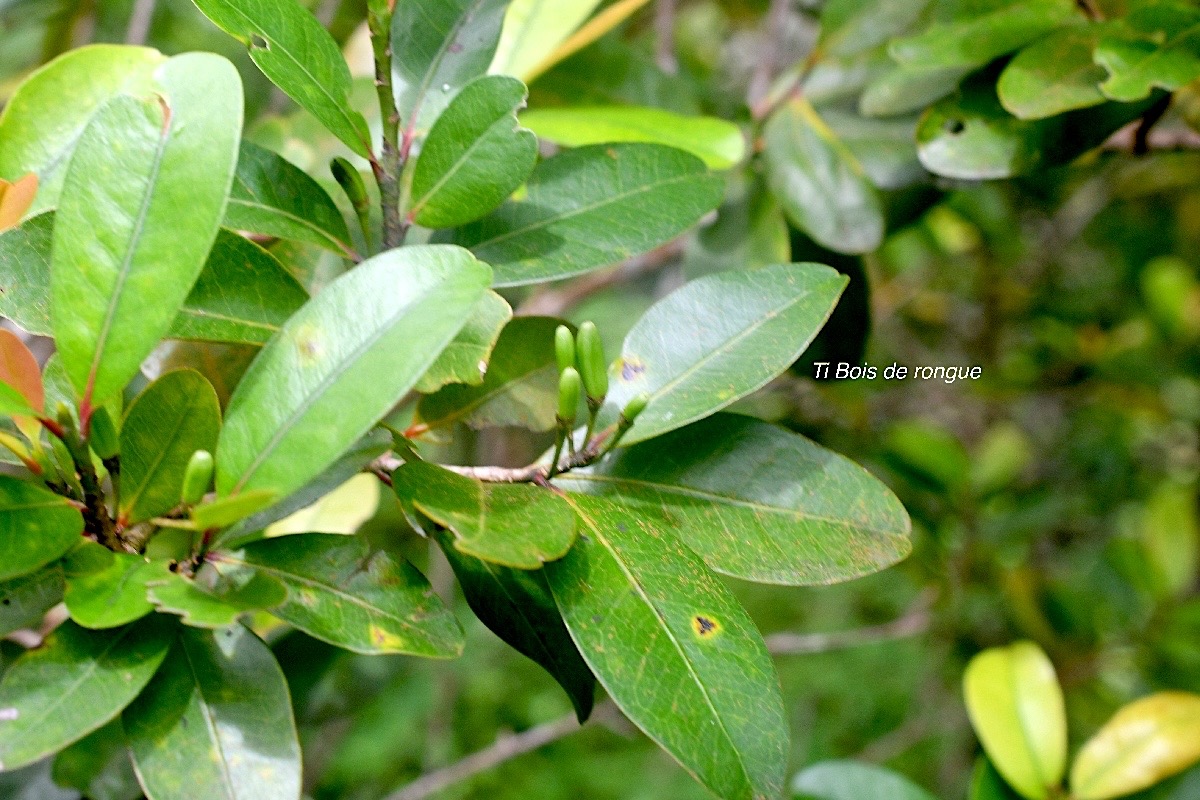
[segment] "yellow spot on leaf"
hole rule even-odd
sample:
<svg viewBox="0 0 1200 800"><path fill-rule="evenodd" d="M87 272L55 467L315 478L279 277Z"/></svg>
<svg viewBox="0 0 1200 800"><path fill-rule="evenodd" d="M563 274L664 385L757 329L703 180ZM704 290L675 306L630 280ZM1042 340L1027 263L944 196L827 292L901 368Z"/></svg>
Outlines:
<svg viewBox="0 0 1200 800"><path fill-rule="evenodd" d="M721 626L719 622L712 617L707 615L697 615L692 618L692 628L696 635L702 639L708 639L717 635L721 630Z"/></svg>
<svg viewBox="0 0 1200 800"><path fill-rule="evenodd" d="M376 625L369 626L369 637L371 642L377 647L381 649L398 649L406 644L404 638L381 628Z"/></svg>

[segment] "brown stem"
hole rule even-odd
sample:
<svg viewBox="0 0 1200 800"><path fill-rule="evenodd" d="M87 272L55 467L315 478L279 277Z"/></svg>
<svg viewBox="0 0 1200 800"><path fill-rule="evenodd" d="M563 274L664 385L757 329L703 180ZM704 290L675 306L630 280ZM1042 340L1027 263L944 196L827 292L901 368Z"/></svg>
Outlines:
<svg viewBox="0 0 1200 800"><path fill-rule="evenodd" d="M88 531L94 534L101 544L113 551L124 551L124 543L117 531L115 523L108 510L98 475L92 462L88 446L72 423L60 418L55 435L60 438L71 457L83 492L85 526Z"/></svg>
<svg viewBox="0 0 1200 800"><path fill-rule="evenodd" d="M375 65L375 82L382 121L383 135L382 152L379 158L372 160L372 169L380 191L383 217L383 251L401 246L404 236L404 228L400 210L400 176L404 160L400 143L400 116L396 105L392 81L391 8L384 0L373 0L369 3L368 23L373 45Z"/></svg>

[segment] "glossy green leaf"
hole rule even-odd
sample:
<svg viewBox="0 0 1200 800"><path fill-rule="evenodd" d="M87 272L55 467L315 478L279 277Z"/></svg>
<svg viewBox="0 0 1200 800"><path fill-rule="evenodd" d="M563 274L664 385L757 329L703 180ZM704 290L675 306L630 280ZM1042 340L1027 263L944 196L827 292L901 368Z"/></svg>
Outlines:
<svg viewBox="0 0 1200 800"><path fill-rule="evenodd" d="M908 556L911 524L902 505L887 487L859 466L797 434L749 417L719 414L648 442L621 450L589 469L572 471L555 478L555 484L571 492L584 492L651 513L660 510L671 518L681 538L716 571L755 582L797 585L824 584L847 580L884 569Z"/></svg>
<svg viewBox="0 0 1200 800"><path fill-rule="evenodd" d="M764 643L742 606L663 521L597 498L573 495L570 500L579 517L581 539L565 558L547 565L547 576L555 601L586 662L622 712L717 796L734 800L775 797L782 793L790 738L777 678Z"/></svg>
<svg viewBox="0 0 1200 800"><path fill-rule="evenodd" d="M873 250L881 243L884 231L884 220L881 200L853 155L807 102L795 101L778 110L769 120L764 130L768 181L792 222L821 245L838 252L861 253Z"/></svg>
<svg viewBox="0 0 1200 800"><path fill-rule="evenodd" d="M528 179L526 199L509 202L488 217L457 230L453 241L471 249L478 257L494 267L496 286L509 286L563 278L616 263L652 249L672 239L719 205L723 193L722 178L706 173L703 162L688 153L660 145L630 143L578 148L542 162Z"/></svg>
<svg viewBox="0 0 1200 800"><path fill-rule="evenodd" d="M58 627L40 648L26 652L5 674L0 684L0 770L10 770L32 763L68 745L115 718L142 690L163 660L170 645L172 626L167 620L154 616L116 631L89 631L69 621Z"/></svg>
<svg viewBox="0 0 1200 800"><path fill-rule="evenodd" d="M206 565L191 580L177 573L168 573L159 580L148 584L147 597L161 613L179 615L182 625L196 628L219 629L234 625L246 612L273 609L286 601L288 592L284 585L270 576L245 572L240 583L225 579L210 565Z"/></svg>
<svg viewBox="0 0 1200 800"><path fill-rule="evenodd" d="M34 72L11 97L0 117L0 178L15 179L30 172L39 175L39 188L30 214L37 214L58 205L68 164L81 134L94 114L109 100L123 93L142 95L155 90L154 71L167 59L158 51L148 48L104 44L87 46L67 52Z"/></svg>
<svg viewBox="0 0 1200 800"><path fill-rule="evenodd" d="M557 395L558 373L554 351L554 333L561 321L542 317L517 317L510 322L500 334L482 382L477 386L452 385L422 399L418 407L418 417L427 427L445 427L460 422L475 428L506 426L520 426L536 431L547 431L554 427L555 399Z"/></svg>
<svg viewBox="0 0 1200 800"><path fill-rule="evenodd" d="M248 566L283 583L288 589L288 599L270 613L317 638L348 650L363 653L402 653L441 658L459 656L464 645L463 633L457 621L434 593L427 580L408 561L397 561L382 551L372 552L364 540L331 534L304 534L264 540L248 544L241 552L217 554L217 563Z"/></svg>
<svg viewBox="0 0 1200 800"><path fill-rule="evenodd" d="M1145 98L1156 88L1173 91L1200 77L1200 11L1190 4L1171 2L1150 2L1133 9L1125 19L1126 29L1116 31L1100 40L1095 49L1095 62L1106 70L1109 75L1099 87L1106 97L1127 103Z"/></svg>
<svg viewBox="0 0 1200 800"><path fill-rule="evenodd" d="M495 74L505 74L523 78L535 72L541 65L591 14L600 4L601 0L513 0L508 6L499 43L489 71Z"/></svg>
<svg viewBox="0 0 1200 800"><path fill-rule="evenodd" d="M611 365L609 397L600 415L600 425L614 423L627 402L640 394L647 394L650 402L621 442L629 445L660 435L710 415L767 384L798 358L826 322L848 280L831 268L814 264L781 264L755 270L718 273L693 281L659 301L637 322L626 337L620 357Z"/></svg>
<svg viewBox="0 0 1200 800"><path fill-rule="evenodd" d="M79 542L83 527L83 519L80 512L70 501L39 486L5 475L0 475L0 582L35 571L57 559Z"/></svg>
<svg viewBox="0 0 1200 800"><path fill-rule="evenodd" d="M491 280L490 270L458 247L416 246L385 252L337 279L294 315L254 361L232 396L217 452L217 491L223 496L256 490L271 490L281 498L304 486L337 460L409 391L463 326Z"/></svg>
<svg viewBox="0 0 1200 800"><path fill-rule="evenodd" d="M94 629L115 628L132 622L151 612L155 606L146 598L146 584L153 580L160 580L167 572L167 564L149 562L142 556L125 553L114 553L94 542L85 542L64 560L66 582L65 603L72 619L83 627Z"/></svg>
<svg viewBox="0 0 1200 800"><path fill-rule="evenodd" d="M308 533L352 534L375 515L379 507L381 491L379 478L369 473L360 473L312 504L270 525L265 532L267 537Z"/></svg>
<svg viewBox="0 0 1200 800"><path fill-rule="evenodd" d="M351 76L349 68L337 44L311 12L293 0L194 0L195 4L212 22L246 46L254 62L271 81L321 122L332 133L359 156L370 156L370 136L365 119L350 105Z"/></svg>
<svg viewBox="0 0 1200 800"><path fill-rule="evenodd" d="M199 505L192 510L191 519L194 527L199 530L224 528L267 509L279 499L278 493L271 490L251 490L226 497L218 497L210 502Z"/></svg>
<svg viewBox="0 0 1200 800"><path fill-rule="evenodd" d="M1105 71L1093 61L1093 51L1101 37L1114 29L1114 23L1094 23L1089 25L1067 27L1025 48L1006 66L997 83L999 100L1006 110L1021 119L1041 119L1075 109L1098 105L1106 100L1097 85L1105 78Z"/></svg>
<svg viewBox="0 0 1200 800"><path fill-rule="evenodd" d="M395 491L402 500L454 534L453 546L464 554L502 565L522 569L538 569L546 562L561 558L570 548L575 538L575 521L573 511L560 496L545 488L529 484L498 484L485 483L424 462L413 462L402 467L393 474Z"/></svg>
<svg viewBox="0 0 1200 800"><path fill-rule="evenodd" d="M220 427L220 410L218 398L210 383L199 373L190 369L166 373L144 390L128 409L120 434L122 460L119 516L123 523L138 522L162 515L179 505L184 475L188 462L197 450L212 452L215 448Z"/></svg>
<svg viewBox="0 0 1200 800"><path fill-rule="evenodd" d="M428 228L450 228L477 220L497 208L528 178L538 159L537 137L517 122L516 112L525 105L527 90L519 80L505 76L486 76L467 85L448 106L433 127L422 149L414 169L408 218Z"/></svg>
<svg viewBox="0 0 1200 800"><path fill-rule="evenodd" d="M410 136L421 137L427 132L444 109L465 85L487 72L499 41L507 0L398 0L394 8L392 28L393 79L398 111Z"/></svg>
<svg viewBox="0 0 1200 800"><path fill-rule="evenodd" d="M791 795L794 800L897 800L934 800L933 796L903 776L872 764L850 761L827 761L808 767L794 777L791 784Z"/></svg>
<svg viewBox="0 0 1200 800"><path fill-rule="evenodd" d="M54 218L53 213L44 213L25 221L19 227L0 233L0 314L14 322L27 331L42 335L51 335L50 310L50 264Z"/></svg>
<svg viewBox="0 0 1200 800"><path fill-rule="evenodd" d="M506 643L544 668L563 688L570 699L581 722L589 716L593 707L596 681L572 640L555 603L543 572L513 569L466 555L452 544L453 536L447 533L438 536L437 540L453 570L469 606L482 623Z"/></svg>
<svg viewBox="0 0 1200 800"><path fill-rule="evenodd" d="M702 159L710 169L729 169L742 161L746 154L746 139L736 124L714 117L686 116L658 108L616 105L597 107L572 107L537 109L521 114L521 123L531 129L539 138L567 147L576 147L617 142L640 142L667 145L689 152Z"/></svg>
<svg viewBox="0 0 1200 800"><path fill-rule="evenodd" d="M1083 800L1106 800L1134 793L1158 783L1200 762L1200 695L1177 691L1159 693L1138 700L1120 709L1104 727L1083 746L1072 767L1070 783L1073 797Z"/></svg>
<svg viewBox="0 0 1200 800"><path fill-rule="evenodd" d="M248 142L242 142L236 172L224 223L228 228L314 244L345 257L354 257L354 252L349 232L342 214L326 192L313 178L274 152Z"/></svg>
<svg viewBox="0 0 1200 800"><path fill-rule="evenodd" d="M68 170L53 232L52 311L55 340L64 365L83 401L94 407L120 392L168 329L204 266L222 218L236 160L237 143L241 133L243 105L240 77L231 63L213 54L194 53L168 60L154 75L168 92L145 100L121 95L98 111L78 142ZM184 214L189 224L178 225Z"/></svg>
<svg viewBox="0 0 1200 800"><path fill-rule="evenodd" d="M44 614L51 608L62 601L65 588L63 570L59 564L53 564L43 569L0 582L0 638L16 630L40 627Z"/></svg>
<svg viewBox="0 0 1200 800"><path fill-rule="evenodd" d="M964 676L964 694L971 721L991 761L1012 787L1028 800L1044 800L1061 781L1066 767L1067 731L1063 696L1053 666L1043 651L1032 642L1018 642L1008 647L988 649L971 660Z"/></svg>
<svg viewBox="0 0 1200 800"><path fill-rule="evenodd" d="M185 797L225 800L295 800L301 792L301 753L285 677L269 648L248 629L236 626L217 632L182 629L158 673L140 697L123 712L122 721L139 780L149 800L174 800Z"/></svg>
<svg viewBox="0 0 1200 800"><path fill-rule="evenodd" d="M827 54L843 57L858 54L876 47L904 32L918 20L931 0L830 0L821 8L821 28L819 45Z"/></svg>
<svg viewBox="0 0 1200 800"><path fill-rule="evenodd" d="M891 41L888 52L902 64L926 67L970 67L979 66L1025 45L1064 25L1081 22L1083 17L1076 3L1071 0L1010 0L996 4L981 13L975 6L964 6L953 19L937 22L924 32Z"/></svg>
<svg viewBox="0 0 1200 800"><path fill-rule="evenodd" d="M423 394L432 394L448 384L462 384L477 386L483 382L488 371L491 355L504 328L512 319L513 311L504 298L494 292L488 291L478 302L465 326L443 350L437 359L416 385L415 390Z"/></svg>

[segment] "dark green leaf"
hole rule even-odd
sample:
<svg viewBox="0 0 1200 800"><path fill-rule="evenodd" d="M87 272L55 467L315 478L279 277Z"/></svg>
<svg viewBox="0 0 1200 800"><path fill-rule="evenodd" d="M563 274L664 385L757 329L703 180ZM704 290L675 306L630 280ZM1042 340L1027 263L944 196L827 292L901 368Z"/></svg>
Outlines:
<svg viewBox="0 0 1200 800"><path fill-rule="evenodd" d="M350 106L351 73L336 42L308 10L293 0L194 0L195 4L213 23L245 45L255 63L270 80L315 117L353 151L364 158L370 156L370 136L365 119Z"/></svg>
<svg viewBox="0 0 1200 800"><path fill-rule="evenodd" d="M447 107L433 127L421 151L413 173L409 219L429 228L450 228L474 221L496 209L528 178L538 160L537 136L517 123L516 112L524 107L527 93L523 83L507 76L487 76L468 84Z"/></svg>
<svg viewBox="0 0 1200 800"><path fill-rule="evenodd" d="M539 569L545 562L561 558L570 548L575 538L575 519L571 509L555 492L530 484L499 484L485 483L424 462L413 462L400 468L393 475L395 491L402 500L454 534L453 546L464 554L502 565L522 569Z"/></svg>
<svg viewBox="0 0 1200 800"><path fill-rule="evenodd" d="M153 580L161 580L167 573L167 565L162 562L149 562L142 556L125 553L114 553L94 542L85 542L64 560L66 580L65 603L72 619L83 627L94 629L115 628L132 622L151 612L155 606L147 599L146 583Z"/></svg>
<svg viewBox="0 0 1200 800"><path fill-rule="evenodd" d="M0 770L10 770L32 763L76 741L116 717L141 691L163 660L170 645L172 624L161 617L154 616L117 631L89 631L69 621L57 628L39 649L28 651L5 673L0 685Z"/></svg>
<svg viewBox="0 0 1200 800"><path fill-rule="evenodd" d="M254 361L232 396L217 453L217 490L223 496L265 488L283 498L322 473L381 419L415 384L463 326L490 283L490 270L458 247L416 246L390 251L367 261L333 282L290 319Z"/></svg>
<svg viewBox="0 0 1200 800"><path fill-rule="evenodd" d="M0 234L0 315L10 319L29 332L44 335L51 335L50 312L50 263L54 214L44 213L26 221L18 227Z"/></svg>
<svg viewBox="0 0 1200 800"><path fill-rule="evenodd" d="M908 800L934 800L933 796L901 775L874 765L852 761L827 761L808 767L794 777L791 786L792 797L796 800Z"/></svg>
<svg viewBox="0 0 1200 800"><path fill-rule="evenodd" d="M494 292L489 291L478 302L465 326L441 353L438 358L417 384L415 388L419 393L430 394L449 384L463 384L476 386L483 382L488 371L490 357L504 328L513 317L512 309L502 297Z"/></svg>
<svg viewBox="0 0 1200 800"><path fill-rule="evenodd" d="M977 761L973 772L967 800L1020 800L1020 796L1010 788L985 756L981 756Z"/></svg>
<svg viewBox="0 0 1200 800"><path fill-rule="evenodd" d="M1104 102L1105 98L1097 85L1105 78L1105 70L1093 62L1093 52L1100 38L1114 29L1116 23L1094 23L1089 25L1064 28L1024 49L1007 65L996 84L999 100L1007 111L1022 119L1040 119L1056 115L1069 110L1093 106Z"/></svg>
<svg viewBox="0 0 1200 800"><path fill-rule="evenodd" d="M83 527L83 519L80 512L70 501L39 486L5 475L0 475L0 581L5 581L34 571L57 559L79 542Z"/></svg>
<svg viewBox="0 0 1200 800"><path fill-rule="evenodd" d="M752 418L720 414L649 442L619 451L590 469L572 471L555 478L555 483L570 491L590 493L651 514L661 508L678 527L680 536L713 570L748 580L767 583L805 585L841 582L886 568L909 554L911 525L904 508L888 488L858 465L800 436Z"/></svg>
<svg viewBox="0 0 1200 800"><path fill-rule="evenodd" d="M63 572L60 565L54 564L43 569L0 583L0 638L16 630L39 627L46 611L62 601L65 587Z"/></svg>
<svg viewBox="0 0 1200 800"><path fill-rule="evenodd" d="M136 701L121 716L138 776L149 800L177 800L181 798L203 798L207 800L295 800L301 792L301 754L285 677L269 648L248 629L237 625L218 632L181 630L159 672Z"/></svg>
<svg viewBox="0 0 1200 800"><path fill-rule="evenodd" d="M691 155L665 146L633 143L579 148L540 163L528 181L526 200L511 201L486 218L460 229L453 238L495 268L495 286L508 286L564 278L618 262L650 250L677 236L719 205L723 192L723 180L706 172L702 161Z"/></svg>
<svg viewBox="0 0 1200 800"><path fill-rule="evenodd" d="M1099 87L1106 97L1123 102L1142 100L1157 88L1173 91L1200 77L1200 12L1192 4L1169 2L1149 2L1132 10L1125 20L1128 29L1116 31L1100 40L1095 49L1094 58L1110 75Z"/></svg>
<svg viewBox="0 0 1200 800"><path fill-rule="evenodd" d="M543 667L566 691L581 722L589 716L593 707L596 681L572 640L553 599L544 572L512 569L465 555L450 543L453 537L442 533L438 541L457 578L469 606L479 619L502 640Z"/></svg>
<svg viewBox="0 0 1200 800"><path fill-rule="evenodd" d="M427 580L407 561L396 561L384 552L371 552L364 540L332 534L302 534L263 540L249 544L242 551L217 555L218 563L249 566L282 582L288 588L288 600L270 613L315 637L345 649L363 653L406 653L431 657L454 657L461 653L464 635L457 621L432 590Z"/></svg>
<svg viewBox="0 0 1200 800"><path fill-rule="evenodd" d="M661 521L597 498L574 496L569 499L580 518L580 541L565 558L546 566L549 585L565 621L585 660L621 710L717 796L733 800L778 797L782 792L790 738L777 678L765 646L749 617L729 592Z"/></svg>
<svg viewBox="0 0 1200 800"><path fill-rule="evenodd" d="M141 800L142 792L133 769L119 722L113 721L60 752L53 760L52 775L56 784L77 789L89 800Z"/></svg>
<svg viewBox="0 0 1200 800"><path fill-rule="evenodd" d="M813 264L784 264L752 270L718 273L693 281L652 306L627 335L621 354L610 369L610 394L599 419L603 426L615 422L623 406L639 394L647 394L650 402L621 442L631 444L657 436L712 414L761 387L784 371L806 348L828 318L848 280L831 268Z"/></svg>

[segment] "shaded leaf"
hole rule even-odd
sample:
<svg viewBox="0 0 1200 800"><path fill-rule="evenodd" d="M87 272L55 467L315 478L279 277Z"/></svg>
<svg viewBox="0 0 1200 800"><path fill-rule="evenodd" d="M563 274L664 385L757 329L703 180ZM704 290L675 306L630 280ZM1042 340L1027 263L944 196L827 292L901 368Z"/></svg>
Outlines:
<svg viewBox="0 0 1200 800"><path fill-rule="evenodd" d="M39 486L5 475L0 475L0 580L5 581L34 571L57 559L79 542L84 523L81 513L70 501Z"/></svg>
<svg viewBox="0 0 1200 800"><path fill-rule="evenodd" d="M54 757L51 774L56 785L76 788L89 800L140 800L142 793L132 767L119 722L113 721L73 744Z"/></svg>
<svg viewBox="0 0 1200 800"><path fill-rule="evenodd" d="M977 761L972 777L967 800L1018 800L1019 796L1009 787L985 756L981 756Z"/></svg>
<svg viewBox="0 0 1200 800"><path fill-rule="evenodd" d="M819 45L823 51L835 56L849 56L869 50L904 32L921 17L930 0L830 0L822 8L820 20L821 28Z"/></svg>
<svg viewBox="0 0 1200 800"><path fill-rule="evenodd" d="M1006 66L997 83L998 98L1005 109L1020 119L1041 119L1075 109L1098 105L1106 100L1097 85L1105 78L1105 71L1093 61L1093 52L1100 38L1114 29L1115 23L1093 23L1086 26L1067 27L1025 48Z"/></svg>
<svg viewBox="0 0 1200 800"><path fill-rule="evenodd" d="M252 611L273 609L285 601L288 593L283 584L267 575L246 573L240 583L225 579L210 565L205 565L193 580L176 573L168 573L159 580L148 585L147 596L160 612L179 616L184 626L212 629L226 628L235 624L243 614Z"/></svg>
<svg viewBox="0 0 1200 800"><path fill-rule="evenodd" d="M4 581L0 583L0 638L16 630L39 627L45 613L55 605L62 601L65 588L64 575L60 565L52 564L46 568Z"/></svg>
<svg viewBox="0 0 1200 800"><path fill-rule="evenodd" d="M875 765L852 761L826 761L804 769L793 778L791 785L792 797L796 800L908 800L934 800L933 796L901 775Z"/></svg>
<svg viewBox="0 0 1200 800"><path fill-rule="evenodd" d="M483 382L487 373L491 355L504 328L512 319L513 311L504 298L494 292L488 291L478 302L465 326L442 351L437 359L416 385L415 390L424 394L431 394L449 384L463 384L476 386Z"/></svg>
<svg viewBox="0 0 1200 800"><path fill-rule="evenodd" d="M972 70L968 67L917 67L901 65L869 82L859 99L859 112L866 116L892 116L920 111L932 103L952 93L967 74Z"/></svg>
<svg viewBox="0 0 1200 800"><path fill-rule="evenodd" d="M821 117L860 167L864 175L876 186L883 189L900 189L919 182L929 177L918 159L915 141L917 118L910 116L882 120L833 109L822 109Z"/></svg>
<svg viewBox="0 0 1200 800"><path fill-rule="evenodd" d="M1157 88L1173 91L1200 77L1200 10L1189 4L1170 2L1151 2L1133 9L1124 20L1126 27L1102 38L1095 47L1094 60L1108 72L1108 77L1099 87L1107 98L1125 102L1140 100L1147 97Z"/></svg>
<svg viewBox="0 0 1200 800"><path fill-rule="evenodd" d="M25 221L19 227L0 233L0 314L14 322L28 332L44 335L51 335L50 314L50 263L54 217L53 213L44 213Z"/></svg>
<svg viewBox="0 0 1200 800"><path fill-rule="evenodd" d="M114 553L98 544L86 541L64 560L66 583L65 602L71 618L83 627L94 629L116 628L139 619L152 611L155 606L146 598L146 584L153 580L161 580L167 572L167 564L150 562L141 556L125 553Z"/></svg>

